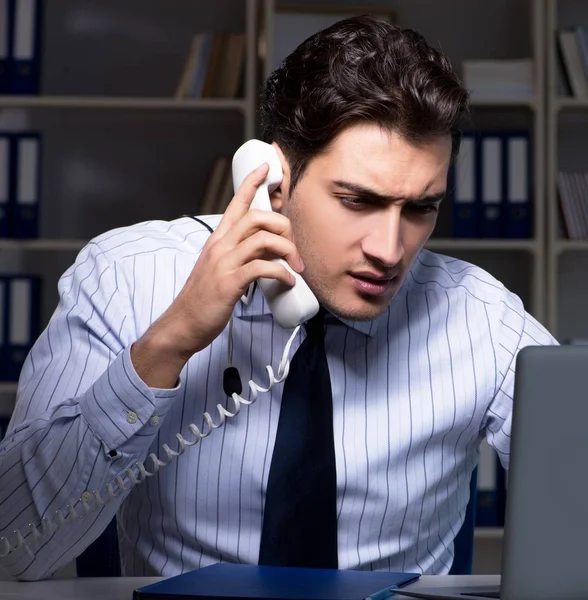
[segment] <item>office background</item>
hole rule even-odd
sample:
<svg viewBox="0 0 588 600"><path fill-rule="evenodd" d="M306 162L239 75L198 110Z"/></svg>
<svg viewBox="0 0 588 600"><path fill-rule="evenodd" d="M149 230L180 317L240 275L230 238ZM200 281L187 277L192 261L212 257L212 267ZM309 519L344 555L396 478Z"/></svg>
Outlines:
<svg viewBox="0 0 588 600"><path fill-rule="evenodd" d="M0 429L12 411L19 367L29 346L50 318L57 301L56 282L86 241L105 230L145 220L220 211L230 198L229 160L243 140L256 136L256 96L259 83L292 46L313 30L351 13L376 12L402 25L415 28L446 52L472 92L473 118L463 155L451 175L452 190L429 248L473 262L490 271L523 299L529 311L562 341L578 343L588 339L588 320L585 309L588 291L588 184L584 176L588 155L588 46L581 26L588 23L588 4L580 0L363 0L283 3L275 0L7 0L0 0L0 365ZM494 456L483 447L480 472L474 573L499 573L505 480Z"/></svg>

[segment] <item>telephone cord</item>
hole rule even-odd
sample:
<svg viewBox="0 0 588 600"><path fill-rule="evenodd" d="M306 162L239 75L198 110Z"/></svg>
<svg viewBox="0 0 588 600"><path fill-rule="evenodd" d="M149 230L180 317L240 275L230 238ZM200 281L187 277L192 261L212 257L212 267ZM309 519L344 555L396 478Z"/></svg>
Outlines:
<svg viewBox="0 0 588 600"><path fill-rule="evenodd" d="M172 450L166 442L162 447L168 460L162 460L153 452L148 457L152 462L152 470L148 472L143 461L135 462L139 476L135 475L132 466L126 469L127 482L121 474L115 477L116 488L111 481L105 485L105 499L98 490L93 491L90 499L84 494L72 505L66 505L65 515L61 509L55 511L54 517L43 517L39 526L29 522L32 545L36 545L40 541L101 507L124 492L128 492L133 487L147 478L156 474L160 468L167 466L175 458L183 454L187 448L195 445L214 430L223 426L227 418L234 418L240 411L241 405L251 405L256 401L259 392L264 393L270 390L275 384L283 381L288 375L290 363L288 359L291 346L300 328L299 324L293 331L285 346L276 376L271 365L266 365L269 383L268 387L263 387L249 379L250 398L246 399L235 392L231 395L234 405L234 413L217 403L218 422L214 422L210 414L206 411L203 416L207 427L202 430L193 423L187 427L194 436L193 442L186 439L179 433L175 433L179 446L179 450ZM12 532L16 540L13 544L6 536L0 537L0 560L22 547L34 559L30 541L26 540L21 531L17 529ZM242 300L247 304L250 298L243 295ZM92 499L96 502L91 506Z"/></svg>

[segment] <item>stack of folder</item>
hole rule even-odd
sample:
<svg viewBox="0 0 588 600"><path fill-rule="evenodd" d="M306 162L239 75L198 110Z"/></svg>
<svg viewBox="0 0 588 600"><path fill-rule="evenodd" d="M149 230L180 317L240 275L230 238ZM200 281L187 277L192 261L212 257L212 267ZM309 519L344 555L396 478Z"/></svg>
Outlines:
<svg viewBox="0 0 588 600"><path fill-rule="evenodd" d="M41 194L42 154L41 134L37 132L7 133L0 132L0 238L37 238L39 233L39 207Z"/></svg>
<svg viewBox="0 0 588 600"><path fill-rule="evenodd" d="M34 276L14 275L0 275L0 382L14 382L18 380L22 367L27 355L40 332L40 278Z"/></svg>
<svg viewBox="0 0 588 600"><path fill-rule="evenodd" d="M42 18L42 0L0 0L0 94L21 95L35 95L40 93Z"/></svg>
<svg viewBox="0 0 588 600"><path fill-rule="evenodd" d="M466 132L463 136L461 150L449 172L448 195L452 204L453 218L453 236L457 238L470 238L519 239L532 237L532 194L533 184L532 161L528 132Z"/></svg>

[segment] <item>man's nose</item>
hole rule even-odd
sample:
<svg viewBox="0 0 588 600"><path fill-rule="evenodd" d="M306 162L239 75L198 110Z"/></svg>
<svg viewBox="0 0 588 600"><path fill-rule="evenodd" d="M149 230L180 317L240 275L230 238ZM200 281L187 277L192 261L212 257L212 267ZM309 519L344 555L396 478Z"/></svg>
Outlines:
<svg viewBox="0 0 588 600"><path fill-rule="evenodd" d="M370 226L370 230L363 240L362 249L365 254L385 267L394 267L400 262L404 254L404 248L402 240L402 208L394 206L388 210L374 215L374 219Z"/></svg>

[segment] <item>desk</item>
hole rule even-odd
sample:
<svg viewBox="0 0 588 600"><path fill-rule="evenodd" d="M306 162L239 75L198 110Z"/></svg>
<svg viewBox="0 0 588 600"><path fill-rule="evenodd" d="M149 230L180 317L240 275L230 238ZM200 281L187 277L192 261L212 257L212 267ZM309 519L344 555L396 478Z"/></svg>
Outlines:
<svg viewBox="0 0 588 600"><path fill-rule="evenodd" d="M0 582L0 600L132 600L133 589L156 582L161 578L148 578L144 577L128 578L89 578L59 579L36 582ZM419 587L465 584L472 585L498 585L500 581L499 576L479 575L470 576L448 575L446 576L422 576L419 581L411 585L412 589Z"/></svg>

